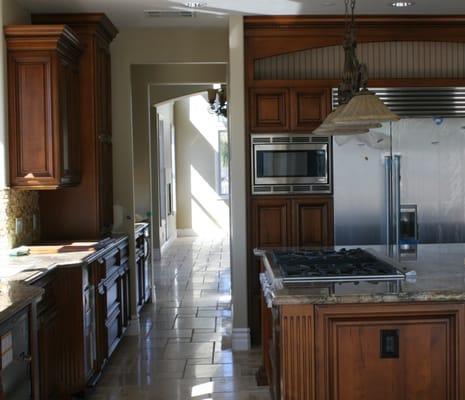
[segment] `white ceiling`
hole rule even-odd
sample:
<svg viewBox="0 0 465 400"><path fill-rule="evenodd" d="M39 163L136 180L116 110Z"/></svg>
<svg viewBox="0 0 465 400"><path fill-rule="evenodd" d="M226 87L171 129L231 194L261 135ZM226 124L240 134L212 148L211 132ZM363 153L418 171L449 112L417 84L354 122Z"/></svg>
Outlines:
<svg viewBox="0 0 465 400"><path fill-rule="evenodd" d="M316 15L320 14L335 15L344 13L344 0L198 0L206 5L199 10L195 18L149 18L144 15L144 10L188 10L184 5L185 1L167 0L18 0L25 8L35 13L48 12L105 12L118 27L167 27L201 26L210 27L227 25L227 15L235 14L252 15ZM416 3L413 7L397 9L390 6L391 0L357 0L356 14L465 14L465 0L412 0Z"/></svg>

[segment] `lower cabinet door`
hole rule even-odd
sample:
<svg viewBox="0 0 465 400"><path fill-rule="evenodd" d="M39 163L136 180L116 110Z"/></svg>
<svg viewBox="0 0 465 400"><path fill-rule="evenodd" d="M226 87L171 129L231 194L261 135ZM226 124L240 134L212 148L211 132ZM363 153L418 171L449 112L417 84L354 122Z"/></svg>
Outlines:
<svg viewBox="0 0 465 400"><path fill-rule="evenodd" d="M292 200L292 214L293 220L292 235L293 246L331 246L333 243L333 202L331 197L306 197L304 198L297 198Z"/></svg>
<svg viewBox="0 0 465 400"><path fill-rule="evenodd" d="M463 378L464 364L463 350L464 310L463 305L385 305L333 306L316 306L317 336L316 347L318 371L317 376L318 399L345 400L374 399L379 400L457 400L465 398Z"/></svg>
<svg viewBox="0 0 465 400"><path fill-rule="evenodd" d="M57 354L56 345L58 338L58 328L56 315L53 316L39 319L38 339L39 355L39 367L40 389L40 399L47 399L57 394L57 374L56 370L57 366Z"/></svg>

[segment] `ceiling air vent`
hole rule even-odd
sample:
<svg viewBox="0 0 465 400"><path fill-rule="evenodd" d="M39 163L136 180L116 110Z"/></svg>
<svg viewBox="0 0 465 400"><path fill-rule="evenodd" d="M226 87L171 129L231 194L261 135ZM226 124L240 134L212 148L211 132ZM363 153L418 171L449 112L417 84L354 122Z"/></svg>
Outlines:
<svg viewBox="0 0 465 400"><path fill-rule="evenodd" d="M159 10L145 10L144 13L147 17L154 18L191 18L196 16L195 12L191 11L181 11Z"/></svg>

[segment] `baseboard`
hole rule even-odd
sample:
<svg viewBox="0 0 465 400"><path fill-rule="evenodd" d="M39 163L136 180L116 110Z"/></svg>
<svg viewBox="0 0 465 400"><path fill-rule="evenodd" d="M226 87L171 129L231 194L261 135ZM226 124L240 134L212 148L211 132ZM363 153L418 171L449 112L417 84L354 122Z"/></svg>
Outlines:
<svg viewBox="0 0 465 400"><path fill-rule="evenodd" d="M180 237L194 237L198 236L196 232L192 229L178 229L177 232L177 236Z"/></svg>
<svg viewBox="0 0 465 400"><path fill-rule="evenodd" d="M131 318L128 322L128 326L126 330L125 334L129 336L136 336L140 335L141 331L140 328L139 317L137 316L131 316Z"/></svg>
<svg viewBox="0 0 465 400"><path fill-rule="evenodd" d="M249 328L233 328L232 333L232 350L235 351L246 351L250 350L251 347L250 330Z"/></svg>
<svg viewBox="0 0 465 400"><path fill-rule="evenodd" d="M175 232L161 247L161 249L160 254L162 255L172 244L177 238L177 233L175 230Z"/></svg>

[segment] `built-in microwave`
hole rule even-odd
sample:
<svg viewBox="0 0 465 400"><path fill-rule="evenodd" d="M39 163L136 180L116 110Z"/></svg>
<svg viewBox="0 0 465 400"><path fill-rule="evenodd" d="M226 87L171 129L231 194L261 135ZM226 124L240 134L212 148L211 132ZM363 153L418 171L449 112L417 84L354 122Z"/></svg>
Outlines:
<svg viewBox="0 0 465 400"><path fill-rule="evenodd" d="M306 134L251 134L251 152L252 194L257 195L264 194L317 193L331 193L332 189L331 179L332 175L331 170L332 163L331 158L331 137L318 137Z"/></svg>

